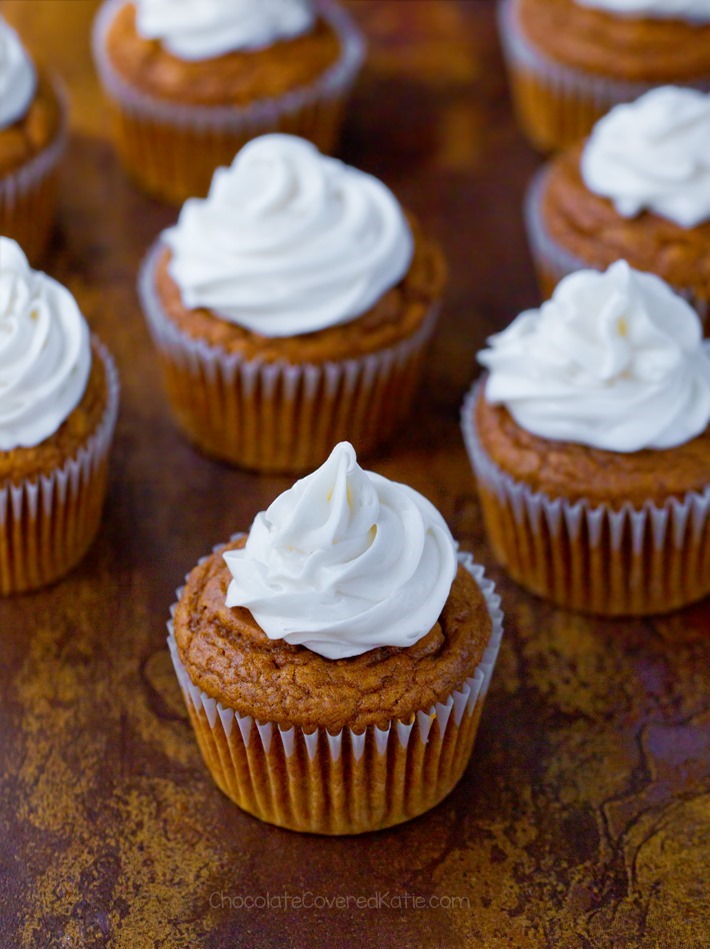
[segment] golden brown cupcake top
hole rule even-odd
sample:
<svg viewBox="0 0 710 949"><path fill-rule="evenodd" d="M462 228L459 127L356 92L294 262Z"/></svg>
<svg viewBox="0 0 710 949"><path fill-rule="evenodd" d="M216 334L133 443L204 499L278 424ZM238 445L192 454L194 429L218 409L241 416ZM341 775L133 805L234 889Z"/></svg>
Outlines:
<svg viewBox="0 0 710 949"><path fill-rule="evenodd" d="M77 455L78 451L98 428L105 413L108 401L108 384L105 367L94 340L92 344L92 365L85 392L78 405L55 432L37 446L29 448L22 447L0 453L0 486L10 483L19 484L25 479L37 480L43 475L48 475Z"/></svg>
<svg viewBox="0 0 710 949"><path fill-rule="evenodd" d="M553 240L586 264L603 269L622 257L637 269L656 273L673 286L698 289L710 297L710 220L687 229L653 212L645 211L633 218L622 217L609 199L595 194L588 189L581 175L580 162L583 146L579 145L557 156L551 163L542 183L540 206L543 227Z"/></svg>
<svg viewBox="0 0 710 949"><path fill-rule="evenodd" d="M263 722L273 722L285 727L293 725L309 730L325 726L332 734L347 726L360 732L370 725L383 726L393 719L409 722L416 711L429 709L433 703L444 699L474 673L490 638L492 625L486 602L478 585L466 569L460 566L441 616L428 635L410 648L385 647L348 659L329 660L303 646L292 646L282 640L269 640L247 609L225 607L225 599L231 576L222 556L225 551L244 546L243 538L219 549L191 572L175 613L174 628L179 655L192 682L225 706Z"/></svg>
<svg viewBox="0 0 710 949"><path fill-rule="evenodd" d="M165 312L171 321L186 335L249 359L258 358L267 362L283 361L299 364L307 363L316 364L356 357L382 350L414 335L423 325L432 307L441 297L446 281L446 267L440 247L423 235L418 224L410 218L415 240L414 258L408 272L400 283L386 292L377 303L361 316L351 321L314 332L290 337L268 338L220 318L206 309L187 309L183 304L179 288L168 272L171 254L167 247L159 257L156 273L156 289Z"/></svg>
<svg viewBox="0 0 710 949"><path fill-rule="evenodd" d="M522 31L535 47L554 61L592 73L628 81L658 83L691 81L710 78L710 24L700 24L670 19L655 19L616 15L606 11L584 6L572 0L515 0Z"/></svg>
<svg viewBox="0 0 710 949"><path fill-rule="evenodd" d="M478 360L489 371L475 413L483 451L506 473L534 490L556 497L641 506L646 500L659 502L710 486L710 349L703 339L699 315L657 275L637 271L620 259L603 272L583 268L563 278L547 303L520 314L506 329L490 338L488 348L479 353Z"/></svg>
<svg viewBox="0 0 710 949"><path fill-rule="evenodd" d="M85 319L70 291L48 275L32 268L20 246L13 240L0 237L0 481L36 478L54 469L77 454L78 449L97 426L107 403L108 381Z"/></svg>
<svg viewBox="0 0 710 949"><path fill-rule="evenodd" d="M107 52L110 61L123 80L142 92L164 101L207 106L225 105L246 106L256 101L278 98L294 90L309 86L337 62L340 55L340 43L334 29L320 17L312 31L259 50L234 51L215 58L201 61L186 61L170 53L159 40L143 39L136 27L136 7L131 2L119 10L110 27L107 37Z"/></svg>
<svg viewBox="0 0 710 949"><path fill-rule="evenodd" d="M475 402L475 423L481 447L499 469L517 481L525 483L532 491L544 493L552 499L563 498L572 502L585 498L593 505L605 503L618 510L627 502L638 508L648 501L661 505L671 497L680 499L690 491L704 492L710 482L710 427L698 437L668 450L645 450L629 453L608 451L566 441L554 441L532 434L515 421L505 406L491 404L486 400L484 383Z"/></svg>
<svg viewBox="0 0 710 949"><path fill-rule="evenodd" d="M26 114L12 125L0 130L0 177L12 173L43 151L57 138L61 131L63 123L63 109L56 92L48 79L40 75L34 98Z"/></svg>

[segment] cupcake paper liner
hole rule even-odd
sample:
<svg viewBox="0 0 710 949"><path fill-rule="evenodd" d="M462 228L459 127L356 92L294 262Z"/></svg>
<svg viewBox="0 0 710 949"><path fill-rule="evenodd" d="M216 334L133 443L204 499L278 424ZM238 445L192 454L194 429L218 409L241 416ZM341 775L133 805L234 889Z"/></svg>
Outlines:
<svg viewBox="0 0 710 949"><path fill-rule="evenodd" d="M528 189L525 201L525 221L529 244L533 258L543 299L549 299L558 283L566 276L578 270L587 268L602 269L595 264L581 259L572 254L552 239L544 225L542 213L542 199L550 171L545 165L534 176ZM706 335L710 335L710 299L695 289L671 284L673 290L685 299L697 312L703 324Z"/></svg>
<svg viewBox="0 0 710 949"><path fill-rule="evenodd" d="M521 28L517 14L518 0L502 0L498 5L499 32L510 78L514 103L520 125L533 145L543 151L557 150L572 144L588 135L596 121L618 103L632 101L659 84L618 80L567 66L545 57L526 38ZM710 92L710 78L686 83L677 83Z"/></svg>
<svg viewBox="0 0 710 949"><path fill-rule="evenodd" d="M467 396L462 409L463 435L476 477L488 536L495 555L513 578L529 590L566 608L603 615L644 615L672 611L710 594L710 486L703 492L690 492L680 499L671 496L662 506L649 501L639 509L626 502L618 510L604 503L595 505L584 499L573 502L536 492L502 471L484 451L478 438L475 423L475 405L481 388L477 382Z"/></svg>
<svg viewBox="0 0 710 949"><path fill-rule="evenodd" d="M59 131L51 142L40 152L17 169L0 177L0 234L17 241L31 262L36 263L41 257L46 247L53 227L56 207L60 162L66 149L67 137L65 96L61 87L53 79L52 84L57 94L61 114Z"/></svg>
<svg viewBox="0 0 710 949"><path fill-rule="evenodd" d="M118 151L126 169L147 192L171 203L180 203L192 196L204 196L208 191L215 168L230 164L244 143L264 133L281 132L302 136L312 141L325 153L332 151L338 136L346 99L364 61L366 44L347 12L328 0L319 0L318 11L340 39L341 58L310 86L299 88L276 99L261 99L248 106L200 106L163 101L144 93L124 80L112 65L106 50L106 37L116 13L130 0L106 0L95 21L93 37L93 52L99 75L110 102Z"/></svg>
<svg viewBox="0 0 710 949"><path fill-rule="evenodd" d="M502 636L503 616L493 583L485 578L483 568L474 563L470 554L459 553L459 562L470 572L484 594L492 624L491 636L480 663L472 675L443 701L416 712L409 721L391 720L385 727L369 726L359 733L345 727L335 735L323 728L308 732L297 726L286 728L271 722L261 722L222 705L192 682L178 654L171 619L168 623L168 646L203 758L218 787L242 809L264 821L293 830L325 834L353 834L385 828L412 818L435 806L450 792L461 777L470 756Z"/></svg>
<svg viewBox="0 0 710 949"><path fill-rule="evenodd" d="M158 242L148 254L139 279L139 295L161 363L167 395L176 422L189 439L203 452L241 467L262 471L299 473L313 469L323 462L337 442L348 439L363 456L385 441L409 411L421 372L423 359L438 317L439 305L434 305L415 334L393 346L364 356L318 364L296 364L248 359L193 338L180 331L164 312L155 289L155 269L161 248Z"/></svg>
<svg viewBox="0 0 710 949"><path fill-rule="evenodd" d="M102 419L94 432L75 454L54 471L35 479L26 478L17 484L7 483L0 489L0 594L6 595L28 591L52 583L71 569L81 560L94 538L100 522L106 488L108 458L118 412L119 384L114 362L105 347L94 337L92 341L93 358L101 358L105 369L107 385L107 403Z"/></svg>

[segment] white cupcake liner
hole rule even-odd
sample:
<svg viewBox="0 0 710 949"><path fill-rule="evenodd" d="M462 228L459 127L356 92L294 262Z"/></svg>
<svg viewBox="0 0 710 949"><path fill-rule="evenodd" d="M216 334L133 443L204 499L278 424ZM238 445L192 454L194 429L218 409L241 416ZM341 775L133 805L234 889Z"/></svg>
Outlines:
<svg viewBox="0 0 710 949"><path fill-rule="evenodd" d="M541 290L545 299L550 296L555 286L566 276L578 270L587 268L602 270L597 264L584 260L572 254L551 238L543 222L542 201L551 170L547 165L540 168L531 181L526 194L524 211L526 228L530 247L537 271ZM670 284L673 290L685 299L695 309L704 325L706 335L710 330L710 299L702 296L694 289ZM609 265L615 261L609 259ZM629 263L634 266L632 258Z"/></svg>
<svg viewBox="0 0 710 949"><path fill-rule="evenodd" d="M94 58L104 89L117 108L118 143L124 163L139 183L158 196L176 202L207 193L213 170L222 165L228 165L245 142L263 134L279 131L300 135L314 141L323 152L333 149L339 130L344 103L364 62L366 48L363 37L346 11L329 0L318 0L318 12L338 36L341 48L341 57L310 85L296 89L275 99L261 99L247 106L213 106L184 104L161 100L143 92L124 80L113 66L107 53L106 39L115 15L131 0L106 0L96 17L93 33Z"/></svg>
<svg viewBox="0 0 710 949"><path fill-rule="evenodd" d="M320 364L269 362L228 352L185 334L166 316L155 288L155 269L163 247L158 241L148 253L139 276L139 296L162 365L167 394L177 424L196 446L207 454L239 466L262 471L299 473L313 469L323 462L337 442L348 439L363 457L386 440L409 412L421 371L423 358L438 319L439 303L433 305L415 334L391 347L362 356Z"/></svg>
<svg viewBox="0 0 710 949"><path fill-rule="evenodd" d="M344 727L336 735L321 727L309 732L299 727L259 721L221 704L193 683L178 654L172 622L177 603L171 607L168 647L205 763L221 790L243 809L265 821L299 831L330 834L352 834L383 828L409 819L433 807L449 793L460 778L469 759L503 634L503 615L493 583L485 578L483 567L475 564L470 554L459 553L459 561L475 580L484 595L492 625L490 640L475 672L444 700L414 713L408 721L393 719L384 728L369 725L360 733Z"/></svg>
<svg viewBox="0 0 710 949"><path fill-rule="evenodd" d="M67 146L67 113L66 96L60 83L52 77L51 83L57 98L60 111L59 129L50 143L41 151L15 170L0 177L0 233L17 241L32 263L36 262L44 250L51 231L55 215L59 166Z"/></svg>
<svg viewBox="0 0 710 949"><path fill-rule="evenodd" d="M545 151L562 148L588 135L595 121L617 104L634 100L659 84L655 82L634 82L619 80L574 68L550 59L537 50L525 36L518 19L518 0L502 0L498 5L498 21L502 47L511 79L514 100L520 123L533 145ZM710 91L710 77L689 82L675 82L706 92Z"/></svg>
<svg viewBox="0 0 710 949"><path fill-rule="evenodd" d="M478 438L475 421L475 406L483 383L476 382L465 398L461 415L464 440L477 480L487 532L496 557L515 580L535 593L568 608L605 615L643 615L671 611L710 594L710 485L702 492L689 492L680 499L671 497L662 505L647 501L640 509L626 502L617 509L605 503L595 505L584 499L573 502L535 491L501 470L484 451Z"/></svg>
<svg viewBox="0 0 710 949"><path fill-rule="evenodd" d="M118 413L119 397L119 382L115 365L108 351L96 337L92 337L93 357L103 361L107 388L107 401L103 415L96 429L82 446L56 470L35 478L26 478L16 484L6 482L0 489L0 594L5 595L27 591L51 583L74 567L83 556L93 540L100 522L106 486L107 463Z"/></svg>

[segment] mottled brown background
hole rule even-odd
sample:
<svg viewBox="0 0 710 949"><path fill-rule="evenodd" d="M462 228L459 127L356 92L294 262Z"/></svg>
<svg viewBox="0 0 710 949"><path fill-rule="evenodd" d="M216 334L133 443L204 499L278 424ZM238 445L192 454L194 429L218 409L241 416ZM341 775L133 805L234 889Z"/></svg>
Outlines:
<svg viewBox="0 0 710 949"><path fill-rule="evenodd" d="M133 286L142 251L176 213L143 199L124 179L108 143L104 109L90 63L88 32L96 0L9 0L0 7L20 28L36 54L63 74L72 94L73 134L67 161L57 238L45 267L73 290L88 318L115 352L123 380L123 401L104 527L88 559L72 576L48 591L0 603L0 946L270 947L278 945L700 947L708 944L710 816L708 777L708 604L657 621L601 622L562 613L524 594L493 567L505 601L507 632L471 765L457 790L434 812L398 829L352 840L305 837L269 827L239 812L212 784L199 757L165 647L164 622L175 585L199 556L252 519L289 481L234 472L196 456L170 426ZM371 55L350 109L341 152L347 160L382 177L445 243L454 280L413 424L373 464L386 475L410 482L437 503L462 542L490 565L472 479L458 430L458 408L485 335L537 300L519 212L524 184L538 161L513 126L489 0L362 0L349 4L371 40ZM266 911L214 907L222 899L306 892L321 896L395 894L468 898L470 908Z"/></svg>

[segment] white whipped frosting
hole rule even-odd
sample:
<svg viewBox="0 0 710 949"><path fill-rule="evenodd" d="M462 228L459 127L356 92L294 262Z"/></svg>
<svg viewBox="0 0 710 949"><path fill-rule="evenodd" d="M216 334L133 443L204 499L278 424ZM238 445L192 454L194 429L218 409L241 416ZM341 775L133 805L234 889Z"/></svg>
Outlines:
<svg viewBox="0 0 710 949"><path fill-rule="evenodd" d="M79 403L85 391L91 367L91 353L89 329L71 293L56 281L44 274L31 269L18 243L0 236L0 450L8 451L20 447L35 447L53 434Z"/></svg>
<svg viewBox="0 0 710 949"><path fill-rule="evenodd" d="M490 348L479 354L479 361L491 371L485 389L488 402L505 405L517 423L531 433L553 440L563 440L617 452L633 452L644 449L667 449L689 441L703 433L710 422L710 347L702 342L701 322L695 311L657 276L632 270L625 261L618 261L604 273L584 269L568 276L558 285L551 299L538 310L525 311L505 331L488 339Z"/></svg>
<svg viewBox="0 0 710 949"><path fill-rule="evenodd" d="M235 50L255 50L265 48L280 41L294 38L311 30L315 22L314 0L137 0L137 30L145 39L159 39L168 51L185 61L200 61L215 58Z"/></svg>
<svg viewBox="0 0 710 949"><path fill-rule="evenodd" d="M586 185L592 192L611 199L620 215L631 218L644 210L650 210L686 228L693 227L710 218L710 95L692 89L664 86L648 92L633 103L616 106L596 124L584 148L581 161L581 174Z"/></svg>
<svg viewBox="0 0 710 949"><path fill-rule="evenodd" d="M390 190L374 177L320 153L313 144L297 137L273 133L253 140L240 151L231 167L216 171L208 198L186 201L177 225L162 236L174 254L169 268L187 308L206 307L224 319L267 337L282 337L308 333L353 320L364 313L407 273L413 254L413 238L404 213Z"/></svg>
<svg viewBox="0 0 710 949"><path fill-rule="evenodd" d="M442 516L430 502L413 489L359 468L353 446L346 442L338 444L322 467L278 497L266 511L257 515L244 549L224 553L233 578L227 592L226 605L247 607L268 637L303 645L329 659L352 657L381 646L409 647L428 634L440 616L457 571L456 545Z"/></svg>
<svg viewBox="0 0 710 949"><path fill-rule="evenodd" d="M14 31L0 15L0 129L6 128L24 116L27 112L35 94L37 80L35 68L15 31Z"/></svg>
<svg viewBox="0 0 710 949"><path fill-rule="evenodd" d="M579 5L595 8L616 14L641 18L686 20L692 22L710 22L710 0L575 0Z"/></svg>

